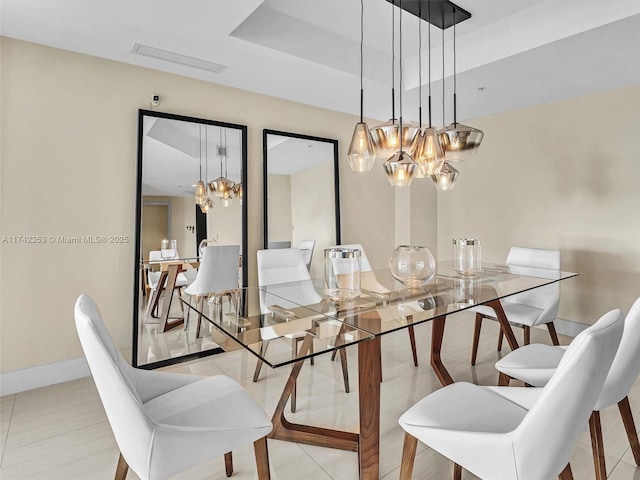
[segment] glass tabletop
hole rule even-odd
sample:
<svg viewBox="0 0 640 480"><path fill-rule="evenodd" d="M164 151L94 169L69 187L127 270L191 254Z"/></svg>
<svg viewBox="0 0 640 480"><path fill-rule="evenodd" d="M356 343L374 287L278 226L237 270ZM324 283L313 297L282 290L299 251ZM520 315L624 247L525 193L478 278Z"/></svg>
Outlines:
<svg viewBox="0 0 640 480"><path fill-rule="evenodd" d="M389 269L361 272L361 295L354 300L337 303L324 298L321 303L307 304L307 308L327 314L327 308L334 308L336 312L331 314L339 321L376 335L384 334L450 314L515 295L526 297L528 291L535 289L537 295L557 296L557 282L577 276L577 273L534 268L484 263L480 272L472 276L464 276L454 271L452 261L438 263L435 277L421 288L409 288L393 278ZM265 287L276 304L278 296L284 301L297 282ZM323 295L322 278L310 281L319 295ZM306 302L298 300L298 304L303 306Z"/></svg>
<svg viewBox="0 0 640 480"><path fill-rule="evenodd" d="M246 348L273 368L306 358L371 339L413 325L514 295L526 296L528 291L536 289L536 294L557 296L557 282L577 275L576 273L492 264L483 264L480 272L473 276L462 276L454 271L451 262L440 262L435 277L421 288L408 288L393 278L388 269L361 273L362 294L357 299L335 303L324 296L322 279L277 284L264 287L247 287L223 295L221 301L198 303L189 306L213 326L212 338L225 350ZM313 338L313 351L296 356L298 343L308 335ZM243 316L237 312L247 311L240 306L254 304L259 301L262 314Z"/></svg>
<svg viewBox="0 0 640 480"><path fill-rule="evenodd" d="M336 311L331 304L319 296L310 300L318 300L318 304L301 305L256 287L247 287L228 292L217 298L213 296L213 302L190 302L186 298L181 301L192 309L191 318L201 313L204 320L212 325L211 337L225 351L245 348L269 365L274 368L290 364L298 360L315 356L332 351L339 347L352 345L374 338L372 334L337 319ZM263 306L263 310L270 313L244 316L240 312L246 310L241 306L259 300ZM308 336L313 339L313 350L298 355L298 344ZM312 283L305 284L294 284L294 290L311 287L311 291L315 291Z"/></svg>

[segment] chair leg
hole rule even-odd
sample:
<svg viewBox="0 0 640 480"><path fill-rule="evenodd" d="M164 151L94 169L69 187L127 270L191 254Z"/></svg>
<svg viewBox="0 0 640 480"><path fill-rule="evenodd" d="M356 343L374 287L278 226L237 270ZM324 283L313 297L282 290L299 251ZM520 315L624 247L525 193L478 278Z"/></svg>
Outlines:
<svg viewBox="0 0 640 480"><path fill-rule="evenodd" d="M232 452L228 452L224 454L225 470L225 472L227 477L231 477L233 473L233 465Z"/></svg>
<svg viewBox="0 0 640 480"><path fill-rule="evenodd" d="M256 367L253 378L253 382L257 382L263 364L263 360L259 359L256 365ZM264 340L261 346L261 350L260 354L263 358L266 353L269 344L269 340Z"/></svg>
<svg viewBox="0 0 640 480"><path fill-rule="evenodd" d="M340 357L342 369L345 390L346 394L350 392L349 385L348 367L347 360L347 352L345 348L341 348L339 354L340 352Z"/></svg>
<svg viewBox="0 0 640 480"><path fill-rule="evenodd" d="M530 338L531 330L530 326L524 325L523 324L524 338L524 345L529 345L530 343Z"/></svg>
<svg viewBox="0 0 640 480"><path fill-rule="evenodd" d="M625 398L618 403L618 407L621 414L632 452L637 466L640 466L640 445L633 417L628 398L626 395Z"/></svg>
<svg viewBox="0 0 640 480"><path fill-rule="evenodd" d="M254 442L254 449L256 460L257 470L258 476L258 480L270 480L270 471L268 453L267 440L266 436Z"/></svg>
<svg viewBox="0 0 640 480"><path fill-rule="evenodd" d="M462 468L459 464L455 463L454 462L453 471L453 480L462 480Z"/></svg>
<svg viewBox="0 0 640 480"><path fill-rule="evenodd" d="M481 329L482 321L483 317L480 313L476 313L475 318L473 341L471 357L471 365L475 365L476 361L478 348Z"/></svg>
<svg viewBox="0 0 640 480"><path fill-rule="evenodd" d="M120 453L116 470L114 480L123 480L126 478L129 467L126 461L122 455L121 453Z"/></svg>
<svg viewBox="0 0 640 480"><path fill-rule="evenodd" d="M414 464L418 439L405 432L400 473L400 480L411 480Z"/></svg>
<svg viewBox="0 0 640 480"><path fill-rule="evenodd" d="M414 365L416 367L418 367L418 361L416 343L415 337L414 326L410 325L407 330L408 330L409 337L412 353Z"/></svg>
<svg viewBox="0 0 640 480"><path fill-rule="evenodd" d="M497 351L501 351L503 342L504 335L501 327L500 329L498 338Z"/></svg>
<svg viewBox="0 0 640 480"><path fill-rule="evenodd" d="M589 422L595 472L595 480L606 480L606 469L604 453L603 442L599 411L594 411L591 415Z"/></svg>
<svg viewBox="0 0 640 480"><path fill-rule="evenodd" d="M568 463L564 469L560 474L558 478L560 480L573 480L573 477L571 467L569 463Z"/></svg>
<svg viewBox="0 0 640 480"><path fill-rule="evenodd" d="M499 373L498 386L509 386L510 381L511 377L508 375L502 372Z"/></svg>
<svg viewBox="0 0 640 480"><path fill-rule="evenodd" d="M199 302L198 315L196 331L196 338L201 338L201 334L202 314L204 307L204 302L205 298L206 297L202 296L199 299L198 304Z"/></svg>
<svg viewBox="0 0 640 480"><path fill-rule="evenodd" d="M546 324L550 335L551 340L553 345L558 346L559 346L559 342L556 330L554 325L553 322L550 322Z"/></svg>

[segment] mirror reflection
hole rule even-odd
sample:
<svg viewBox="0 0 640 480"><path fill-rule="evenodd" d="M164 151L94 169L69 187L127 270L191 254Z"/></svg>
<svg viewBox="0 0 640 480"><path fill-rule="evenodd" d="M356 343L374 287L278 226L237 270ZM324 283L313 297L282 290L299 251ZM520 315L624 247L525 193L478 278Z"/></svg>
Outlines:
<svg viewBox="0 0 640 480"><path fill-rule="evenodd" d="M340 232L337 140L264 129L263 141L264 153L264 248L301 248L312 278L322 277L323 259L323 251L330 246L340 243Z"/></svg>
<svg viewBox="0 0 640 480"><path fill-rule="evenodd" d="M209 325L199 320L180 299L223 313L238 309L229 292L246 284L247 272L246 259L246 206L243 202L246 164L246 126L237 125L140 109L139 118L137 237L134 321L133 366L159 366L190 358L222 351L209 334ZM226 278L212 279L211 272L222 271L217 264L225 263ZM209 257L204 270L204 256Z"/></svg>

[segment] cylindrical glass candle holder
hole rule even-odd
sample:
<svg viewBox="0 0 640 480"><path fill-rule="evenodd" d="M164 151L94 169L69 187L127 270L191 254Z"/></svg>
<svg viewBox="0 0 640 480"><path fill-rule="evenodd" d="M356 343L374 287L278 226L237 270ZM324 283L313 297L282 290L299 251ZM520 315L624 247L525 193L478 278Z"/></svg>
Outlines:
<svg viewBox="0 0 640 480"><path fill-rule="evenodd" d="M462 275L469 276L475 275L481 271L481 245L479 239L456 238L457 239L453 239L453 269Z"/></svg>
<svg viewBox="0 0 640 480"><path fill-rule="evenodd" d="M358 249L335 247L324 250L324 292L327 297L334 301L343 301L355 299L361 294L361 251Z"/></svg>
<svg viewBox="0 0 640 480"><path fill-rule="evenodd" d="M410 288L420 288L434 277L436 270L435 260L430 251L425 246L399 245L394 251L389 261L389 266L391 273L394 278Z"/></svg>

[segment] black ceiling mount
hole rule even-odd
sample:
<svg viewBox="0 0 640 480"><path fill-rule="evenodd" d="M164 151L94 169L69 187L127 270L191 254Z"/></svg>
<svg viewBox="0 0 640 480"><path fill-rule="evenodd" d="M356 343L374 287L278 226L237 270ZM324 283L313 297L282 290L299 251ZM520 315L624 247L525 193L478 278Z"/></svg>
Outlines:
<svg viewBox="0 0 640 480"><path fill-rule="evenodd" d="M472 14L467 11L447 0L386 0L393 4L414 15L424 20L441 29L445 29L470 18ZM455 12L455 22L454 19L454 10Z"/></svg>

